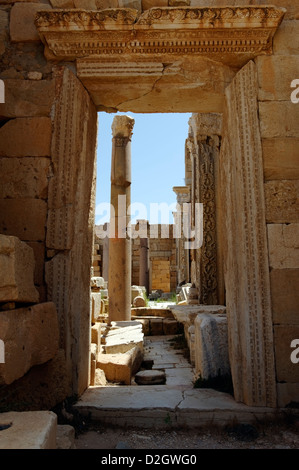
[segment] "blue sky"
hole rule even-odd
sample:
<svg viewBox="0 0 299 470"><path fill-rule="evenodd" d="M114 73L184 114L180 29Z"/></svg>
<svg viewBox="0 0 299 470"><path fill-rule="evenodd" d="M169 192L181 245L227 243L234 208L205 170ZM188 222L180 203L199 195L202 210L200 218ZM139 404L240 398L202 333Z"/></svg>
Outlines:
<svg viewBox="0 0 299 470"><path fill-rule="evenodd" d="M184 163L185 141L188 136L188 121L192 114L136 114L127 112L127 114L135 119L135 123L133 131L131 156L132 166L131 204L141 203L145 206L146 214L139 213L140 208L136 206L132 213L132 220L140 218L147 218L152 223L168 223L161 216L155 217L154 206L150 206L151 203L164 203L168 205L176 203L176 197L171 187L184 185ZM95 220L97 225L109 220L109 215L103 211L102 203L110 203L110 180L112 143L111 126L115 114L99 113L97 160L97 181L96 204L96 215ZM169 210L169 223L172 223L172 214Z"/></svg>

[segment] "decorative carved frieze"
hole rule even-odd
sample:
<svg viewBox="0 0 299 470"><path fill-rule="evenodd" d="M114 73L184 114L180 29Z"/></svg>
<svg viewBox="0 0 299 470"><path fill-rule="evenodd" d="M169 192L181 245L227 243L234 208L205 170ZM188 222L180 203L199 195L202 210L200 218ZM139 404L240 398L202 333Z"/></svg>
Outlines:
<svg viewBox="0 0 299 470"><path fill-rule="evenodd" d="M36 25L42 39L57 60L73 60L84 57L103 57L113 59L128 55L137 60L141 57L146 57L150 60L152 56L164 58L169 56L212 55L219 56L219 60L223 60L223 55L238 54L245 54L248 60L258 55L272 53L272 38L284 15L286 9L269 6L265 7L249 6L251 7L231 7L215 8L175 7L153 8L146 11L138 17L138 11L130 9L111 9L99 11L71 10L50 10L38 12L36 19Z"/></svg>
<svg viewBox="0 0 299 470"><path fill-rule="evenodd" d="M48 11L51 14L43 14L47 11L43 11L37 13L35 21L36 25L39 30L51 30L65 29L77 31L86 31L106 29L113 29L113 25L119 26L130 25L136 23L138 11L134 9L118 8L120 9L109 9L97 11L90 11L73 9L71 10L54 10Z"/></svg>

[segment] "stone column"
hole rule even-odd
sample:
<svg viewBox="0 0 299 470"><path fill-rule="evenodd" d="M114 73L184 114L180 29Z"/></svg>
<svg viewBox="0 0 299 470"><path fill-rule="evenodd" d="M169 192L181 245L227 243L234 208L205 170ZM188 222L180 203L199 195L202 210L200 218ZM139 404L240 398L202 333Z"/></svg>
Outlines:
<svg viewBox="0 0 299 470"><path fill-rule="evenodd" d="M108 282L109 262L109 238L106 236L103 240L103 248L102 267L102 276L106 282L107 280ZM109 224L107 223L105 223L103 227L105 232L108 233L109 233Z"/></svg>
<svg viewBox="0 0 299 470"><path fill-rule="evenodd" d="M140 245L139 268L139 285L145 287L148 295L149 291L149 270L148 253L149 247L148 238L144 236L143 232L147 232L148 222L144 220L138 222L140 227L141 225L141 230L139 230L140 236Z"/></svg>
<svg viewBox="0 0 299 470"><path fill-rule="evenodd" d="M128 116L116 116L113 121L112 126L112 152L111 175L111 204L115 210L111 209L110 220L110 224L111 232L109 240L109 269L108 278L109 300L109 324L112 321L129 321L131 318L131 240L128 238L126 229L129 221L128 207L130 206L131 198L130 192L131 178L131 137L134 124L134 120Z"/></svg>
<svg viewBox="0 0 299 470"><path fill-rule="evenodd" d="M188 237L185 236L184 231L183 225L184 219L184 203L190 203L190 190L189 186L180 186L178 187L173 187L173 191L176 193L177 199L177 203L180 207L180 216L177 212L175 219L176 223L177 224L181 225L176 228L179 230L179 238L176 239L177 251L178 257L177 261L178 271L178 282L179 284L183 282L188 283L190 277L189 254L189 249L185 249L185 241L188 241Z"/></svg>

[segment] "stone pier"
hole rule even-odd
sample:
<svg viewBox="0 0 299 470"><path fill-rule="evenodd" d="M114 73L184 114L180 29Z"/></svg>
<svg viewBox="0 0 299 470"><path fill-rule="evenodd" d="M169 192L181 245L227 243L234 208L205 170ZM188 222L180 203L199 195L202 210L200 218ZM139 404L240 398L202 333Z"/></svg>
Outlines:
<svg viewBox="0 0 299 470"><path fill-rule="evenodd" d="M130 216L127 211L130 205L131 165L131 137L134 124L134 119L124 115L115 117L112 124L112 151L111 174L111 203L109 249L109 269L108 278L109 300L109 324L113 321L129 321L131 318L131 241L128 237L126 231Z"/></svg>

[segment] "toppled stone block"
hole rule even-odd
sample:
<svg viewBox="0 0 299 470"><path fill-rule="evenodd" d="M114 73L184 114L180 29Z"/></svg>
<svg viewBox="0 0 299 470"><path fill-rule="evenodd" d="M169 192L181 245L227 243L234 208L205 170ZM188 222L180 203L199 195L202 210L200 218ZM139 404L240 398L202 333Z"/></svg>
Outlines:
<svg viewBox="0 0 299 470"><path fill-rule="evenodd" d="M1 413L0 424L11 424L8 428L1 431L0 449L56 449L57 415L50 411L40 411L14 412Z"/></svg>
<svg viewBox="0 0 299 470"><path fill-rule="evenodd" d="M141 307L145 307L146 304L144 299L143 296L136 296L133 301L133 306L136 308Z"/></svg>
<svg viewBox="0 0 299 470"><path fill-rule="evenodd" d="M106 335L105 340L104 351L105 349L106 354L110 354L125 353L136 346L143 350L143 341L144 335L142 331L142 326L140 323L140 329L135 329L131 330L128 328L122 328L118 331L116 331L110 335Z"/></svg>
<svg viewBox="0 0 299 470"><path fill-rule="evenodd" d="M196 318L194 323L195 329L195 367L196 371L203 379L207 379L211 377L216 377L220 372L220 375L227 375L230 371L228 348L227 319L225 315L205 314L199 314Z"/></svg>
<svg viewBox="0 0 299 470"><path fill-rule="evenodd" d="M98 354L97 363L97 367L103 370L108 381L115 382L125 383L126 385L130 385L133 376L139 369L143 359L143 353L139 346L134 346L131 350L123 354Z"/></svg>
<svg viewBox="0 0 299 470"><path fill-rule="evenodd" d="M39 295L34 285L34 275L35 263L33 250L26 243L21 241L16 237L12 236L0 235L0 302L26 302L34 303L39 301Z"/></svg>
<svg viewBox="0 0 299 470"><path fill-rule="evenodd" d="M0 332L1 338L4 344L5 354L5 362L0 364L0 384L9 384L24 375L32 366L45 363L54 357L58 350L59 344L59 333L57 313L54 303L48 302L29 307L0 312Z"/></svg>
<svg viewBox="0 0 299 470"><path fill-rule="evenodd" d="M110 326L106 327L106 329L103 334L101 340L104 350L107 354L111 354L124 353L130 350L137 344L143 350L143 339L142 324L137 321L113 321Z"/></svg>

